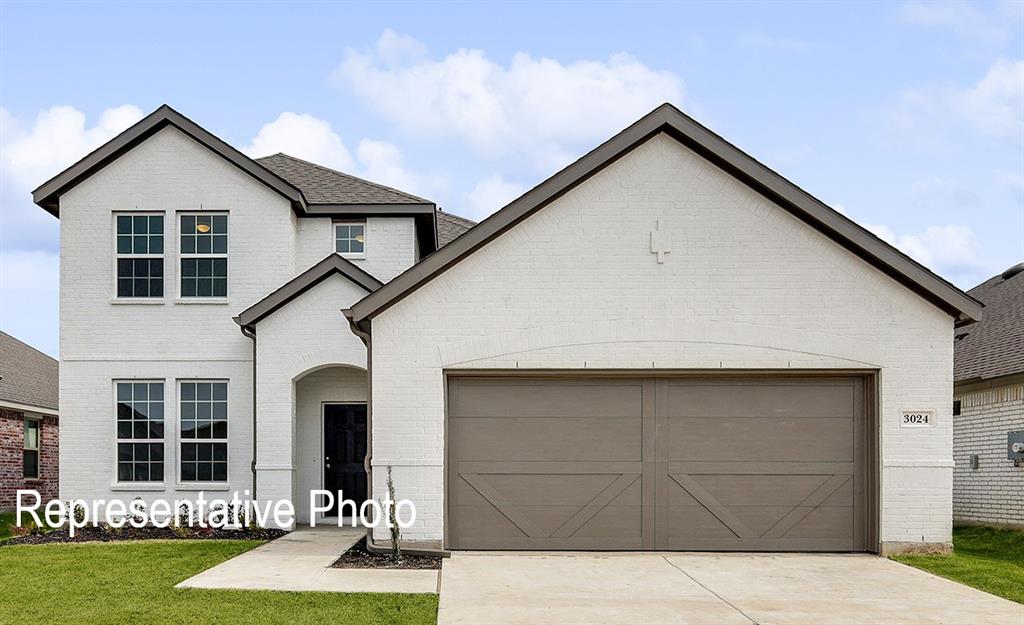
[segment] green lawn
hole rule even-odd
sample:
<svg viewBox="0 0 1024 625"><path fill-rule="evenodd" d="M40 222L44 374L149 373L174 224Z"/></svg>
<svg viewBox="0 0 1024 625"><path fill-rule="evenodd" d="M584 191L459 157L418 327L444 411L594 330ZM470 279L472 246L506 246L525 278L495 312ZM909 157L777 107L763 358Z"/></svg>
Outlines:
<svg viewBox="0 0 1024 625"><path fill-rule="evenodd" d="M437 595L355 594L195 590L175 590L174 584L259 544L254 541L146 541L117 543L93 543L0 547L0 614L5 625L38 624L65 622L108 625L112 623L155 624L227 624L286 623L290 625L335 623L358 624L435 624L437 607Z"/></svg>
<svg viewBox="0 0 1024 625"><path fill-rule="evenodd" d="M980 527L959 527L954 529L954 555L909 555L893 556L892 559L1020 603L1024 603L1024 532Z"/></svg>

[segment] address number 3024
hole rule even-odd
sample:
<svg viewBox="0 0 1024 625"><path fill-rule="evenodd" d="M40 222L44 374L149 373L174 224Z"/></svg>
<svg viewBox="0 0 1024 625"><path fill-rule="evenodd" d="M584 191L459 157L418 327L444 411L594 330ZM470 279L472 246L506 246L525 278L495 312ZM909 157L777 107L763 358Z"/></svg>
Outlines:
<svg viewBox="0 0 1024 625"><path fill-rule="evenodd" d="M927 427L933 425L933 413L930 411L903 411L901 418L901 427Z"/></svg>

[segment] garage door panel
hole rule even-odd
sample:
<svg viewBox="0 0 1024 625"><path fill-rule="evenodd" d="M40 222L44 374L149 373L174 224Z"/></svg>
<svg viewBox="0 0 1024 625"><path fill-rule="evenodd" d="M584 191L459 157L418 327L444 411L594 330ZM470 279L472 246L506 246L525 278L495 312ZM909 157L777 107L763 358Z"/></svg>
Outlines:
<svg viewBox="0 0 1024 625"><path fill-rule="evenodd" d="M742 381L726 380L697 382L684 380L671 381L669 391L669 417L826 418L853 419L854 390L849 383L834 384L817 381Z"/></svg>
<svg viewBox="0 0 1024 625"><path fill-rule="evenodd" d="M460 504L454 508L453 526L464 541L481 536L526 536L538 539L584 537L639 536L642 510L639 501L639 475L620 476L583 503L568 505L542 504L512 501L504 497L504 493L487 488L460 498ZM473 485L480 486L481 480L473 479Z"/></svg>
<svg viewBox="0 0 1024 625"><path fill-rule="evenodd" d="M852 506L830 505L822 505L812 510L789 530L785 536L795 536L817 538L826 538L845 539L852 535L854 527L853 522L853 514L854 510Z"/></svg>
<svg viewBox="0 0 1024 625"><path fill-rule="evenodd" d="M571 538L582 539L595 538L612 539L619 536L638 543L642 536L642 528L641 519L642 511L639 505L620 505L612 504L600 509L587 523L582 525L571 534Z"/></svg>
<svg viewBox="0 0 1024 625"><path fill-rule="evenodd" d="M483 476L503 497L514 505L562 505L582 507L591 501L622 475L617 473L592 475L576 474L492 474ZM455 481L450 490L463 503L476 505L486 500L464 479ZM619 497L620 503L641 506L641 494L640 481L626 488Z"/></svg>
<svg viewBox="0 0 1024 625"><path fill-rule="evenodd" d="M690 475L694 480L715 497L717 501L724 505L731 506L745 505L752 506L768 505L785 506L796 506L831 477L831 474L784 475L762 474L758 475L740 474L728 475L716 474L714 475ZM683 488L669 488L669 505L693 505L696 501ZM851 501L853 494L853 482L847 482L832 498Z"/></svg>
<svg viewBox="0 0 1024 625"><path fill-rule="evenodd" d="M671 505L666 507L665 515L666 533L671 545L673 540L689 537L735 539L737 534L715 516L710 510L700 505Z"/></svg>
<svg viewBox="0 0 1024 625"><path fill-rule="evenodd" d="M849 419L820 419L705 417L701 418L669 419L669 448L670 460L755 462L760 461L788 461L798 457L803 462L854 461L853 422Z"/></svg>
<svg viewBox="0 0 1024 625"><path fill-rule="evenodd" d="M642 433L640 418L599 418L567 417L533 418L508 417L504 418L457 418L450 421L449 444L460 450L460 460L581 461L600 459L611 461L640 461L642 457L641 443Z"/></svg>
<svg viewBox="0 0 1024 625"><path fill-rule="evenodd" d="M641 536L640 509L635 506L609 506L604 508L579 527L565 532L557 532L577 511L572 508L554 508L532 509L525 512L542 532L538 535L531 537L493 507L459 506L453 510L452 529L464 540L480 546L474 548L495 548L493 542L487 547L479 539L506 539L523 541L531 538L539 544L546 540L575 541L575 548L589 548L585 540L597 538L612 541L617 538L634 541L638 547Z"/></svg>
<svg viewBox="0 0 1024 625"><path fill-rule="evenodd" d="M463 417L502 417L535 418L584 416L595 418L639 417L641 413L642 386L636 382L603 383L599 381L560 382L554 381L543 383L502 379L498 381L474 380L454 382L449 400L449 411L452 416Z"/></svg>
<svg viewBox="0 0 1024 625"><path fill-rule="evenodd" d="M863 550L863 482L864 407L862 382L854 378L653 379L551 378L452 379L449 389L448 454L448 546L454 549L673 549L776 551L794 550L833 551Z"/></svg>

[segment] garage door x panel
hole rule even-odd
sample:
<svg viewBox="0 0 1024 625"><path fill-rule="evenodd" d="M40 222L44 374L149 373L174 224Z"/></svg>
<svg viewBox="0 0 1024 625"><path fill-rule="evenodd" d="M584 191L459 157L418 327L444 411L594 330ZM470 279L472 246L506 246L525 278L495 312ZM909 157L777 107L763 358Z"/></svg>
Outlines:
<svg viewBox="0 0 1024 625"><path fill-rule="evenodd" d="M863 397L859 379L831 379L543 379L525 378L452 378L449 389L448 462L448 543L452 548L527 549L863 550L861 520Z"/></svg>

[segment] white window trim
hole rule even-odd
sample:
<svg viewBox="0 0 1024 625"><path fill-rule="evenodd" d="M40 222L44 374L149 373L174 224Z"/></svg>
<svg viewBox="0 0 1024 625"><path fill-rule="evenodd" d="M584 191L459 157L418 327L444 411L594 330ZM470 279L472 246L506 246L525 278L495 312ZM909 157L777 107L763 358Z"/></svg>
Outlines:
<svg viewBox="0 0 1024 625"><path fill-rule="evenodd" d="M178 258L175 265L175 302L179 304L222 304L229 303L232 287L230 254L232 235L230 212L226 210L200 210L190 209L177 211L174 220L174 243ZM228 220L228 247L226 253L212 253L206 254L194 253L186 254L181 251L181 223L182 217L191 216L222 216L226 216ZM226 295L222 297L184 296L181 289L182 280L181 259L201 259L203 258L224 258L228 264Z"/></svg>
<svg viewBox="0 0 1024 625"><path fill-rule="evenodd" d="M41 470L42 429L42 419L25 416L22 421L24 421L22 430L23 436L22 473L22 478L27 481L34 481L42 479ZM29 477L24 475L24 451L36 451L36 469L34 477ZM27 446L27 439L25 436L25 431L29 422L36 423L36 447L32 448Z"/></svg>
<svg viewBox="0 0 1024 625"><path fill-rule="evenodd" d="M168 392L166 380L157 378L136 379L128 378L118 378L112 380L113 420L114 432L113 457L113 469L112 490L162 490L167 478L168 465L167 430L171 421L168 416ZM118 409L117 387L118 383L133 384L137 383L156 384L162 384L164 388L164 435L162 439L121 439L117 433ZM161 443L164 448L164 480L134 481L123 481L119 480L118 461L118 444L123 443L140 443L142 442Z"/></svg>
<svg viewBox="0 0 1024 625"><path fill-rule="evenodd" d="M167 275L168 269L167 254L169 241L166 215L165 211L148 211L112 210L111 224L112 236L111 240L112 262L112 291L111 302L119 304L161 304L165 302L168 291ZM160 259L164 260L163 266L164 280L162 295L157 297L118 297L118 260L122 258L139 258ZM163 254L139 254L133 253L119 254L117 248L118 233L117 228L117 216L139 216L160 217L164 223L163 234Z"/></svg>
<svg viewBox="0 0 1024 625"><path fill-rule="evenodd" d="M176 490L185 491L199 491L208 490L219 491L226 490L230 482L230 468L231 454L230 443L231 429L230 418L232 401L230 397L231 389L230 378L181 378L176 380L175 389L176 393L175 418L175 478L174 482ZM226 439L183 439L181 435L182 424L181 409L181 387L182 383L224 383L227 387L227 414L226 418L228 430ZM227 479L222 481L184 481L181 477L181 445L187 442L224 443L226 447L226 471Z"/></svg>
<svg viewBox="0 0 1024 625"><path fill-rule="evenodd" d="M348 259L365 259L368 246L368 230L366 221L358 220L336 220L332 221L331 230L331 249L337 254ZM337 226L352 226L354 225L363 226L363 252L356 253L348 252L337 252Z"/></svg>

